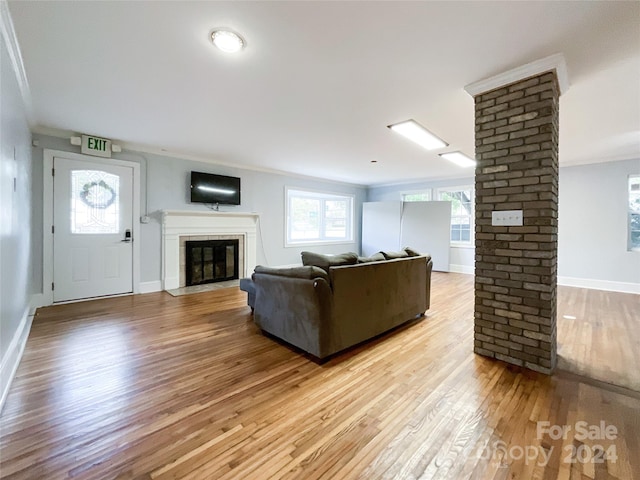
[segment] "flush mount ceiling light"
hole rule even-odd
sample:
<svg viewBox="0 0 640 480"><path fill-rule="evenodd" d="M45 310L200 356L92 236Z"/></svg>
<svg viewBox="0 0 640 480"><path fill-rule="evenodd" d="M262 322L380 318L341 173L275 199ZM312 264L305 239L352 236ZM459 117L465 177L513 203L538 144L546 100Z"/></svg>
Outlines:
<svg viewBox="0 0 640 480"><path fill-rule="evenodd" d="M476 161L459 151L439 154L442 158L452 162L461 167L472 167L476 165Z"/></svg>
<svg viewBox="0 0 640 480"><path fill-rule="evenodd" d="M230 30L226 29L218 29L211 32L211 41L215 46L224 52L229 53L234 53L240 51L244 47L245 43L241 36Z"/></svg>
<svg viewBox="0 0 640 480"><path fill-rule="evenodd" d="M430 132L420 124L413 120L406 121L391 125L387 127L414 142L428 150L432 150L448 146L448 144Z"/></svg>

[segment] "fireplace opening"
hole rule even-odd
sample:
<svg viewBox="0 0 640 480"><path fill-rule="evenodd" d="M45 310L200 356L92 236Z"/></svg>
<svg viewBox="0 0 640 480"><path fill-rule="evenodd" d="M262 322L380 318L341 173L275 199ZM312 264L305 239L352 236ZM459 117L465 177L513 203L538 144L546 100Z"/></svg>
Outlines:
<svg viewBox="0 0 640 480"><path fill-rule="evenodd" d="M238 257L239 240L219 240L185 241L185 262L186 286L198 285L237 279L239 278L239 262Z"/></svg>

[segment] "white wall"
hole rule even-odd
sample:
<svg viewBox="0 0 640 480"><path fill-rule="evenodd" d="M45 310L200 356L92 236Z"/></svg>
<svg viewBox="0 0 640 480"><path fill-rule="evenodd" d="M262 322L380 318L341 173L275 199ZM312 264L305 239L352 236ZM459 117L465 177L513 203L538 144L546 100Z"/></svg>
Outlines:
<svg viewBox="0 0 640 480"><path fill-rule="evenodd" d="M559 212L558 275L560 284L640 293L640 252L627 252L627 179L630 174L640 174L640 159L559 168ZM369 188L367 201L400 200L402 192L432 188L434 195L437 187L474 184L474 178L469 178L436 182L426 182ZM474 248L451 248L451 271L466 271L472 274L474 263Z"/></svg>
<svg viewBox="0 0 640 480"><path fill-rule="evenodd" d="M640 252L627 252L627 214L628 210L627 183L629 174L640 174L640 159L560 168L559 179L559 216L558 269L559 283L572 285L616 290L640 292Z"/></svg>
<svg viewBox="0 0 640 480"><path fill-rule="evenodd" d="M436 188L456 186L474 185L476 179L473 176L461 178L438 181L424 181L407 184L372 187L368 188L367 201L398 201L402 200L402 194L408 192L417 191L432 190L432 200L436 200ZM450 246L449 270L453 272L468 273L473 273L475 260L475 250L474 246Z"/></svg>
<svg viewBox="0 0 640 480"><path fill-rule="evenodd" d="M366 188L341 183L248 170L158 155L125 151L114 155L115 158L141 163L142 176L141 187L142 192L141 211L145 209L144 197L148 188L148 213L151 217L151 223L141 225L141 283L159 282L161 278L161 210L207 210L206 205L189 203L189 183L191 170L241 177L241 206L220 206L220 211L256 212L260 214L260 230L258 236L257 256L258 264L277 265L300 263L300 251L307 250L326 253L360 252L360 230L361 206L366 196ZM285 186L351 194L355 196L355 222L354 242L345 244L288 248L284 247L285 227ZM42 172L42 153L45 148L79 153L79 147L71 146L69 140L43 135L33 135L39 144L34 150L34 159Z"/></svg>
<svg viewBox="0 0 640 480"><path fill-rule="evenodd" d="M0 49L0 139L0 327L0 357L2 361L0 371L0 406L4 400L12 376L19 361L22 349L30 327L29 307L32 294L35 290L32 279L32 248L39 249L38 240L33 238L31 233L32 181L31 136L22 99L4 38L2 37Z"/></svg>

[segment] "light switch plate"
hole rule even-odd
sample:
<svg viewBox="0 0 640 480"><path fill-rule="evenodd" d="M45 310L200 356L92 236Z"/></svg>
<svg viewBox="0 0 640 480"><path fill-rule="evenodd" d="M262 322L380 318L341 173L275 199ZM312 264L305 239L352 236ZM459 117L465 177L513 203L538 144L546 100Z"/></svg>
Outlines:
<svg viewBox="0 0 640 480"><path fill-rule="evenodd" d="M492 226L523 226L523 210L509 210L507 211L492 211Z"/></svg>

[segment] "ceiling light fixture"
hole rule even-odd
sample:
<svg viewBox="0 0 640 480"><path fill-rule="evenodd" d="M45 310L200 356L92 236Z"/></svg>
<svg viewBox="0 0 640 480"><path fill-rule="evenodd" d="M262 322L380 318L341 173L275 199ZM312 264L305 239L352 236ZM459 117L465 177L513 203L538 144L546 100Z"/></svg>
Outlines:
<svg viewBox="0 0 640 480"><path fill-rule="evenodd" d="M409 120L391 125L387 127L428 150L432 150L448 146L448 144L430 132L424 127L414 120Z"/></svg>
<svg viewBox="0 0 640 480"><path fill-rule="evenodd" d="M226 53L234 53L240 51L245 45L245 43L241 36L230 30L226 29L219 29L211 32L211 40L216 47Z"/></svg>
<svg viewBox="0 0 640 480"><path fill-rule="evenodd" d="M461 167L472 167L476 165L476 161L459 151L454 151L456 152L451 152L439 154L442 158L452 162Z"/></svg>

